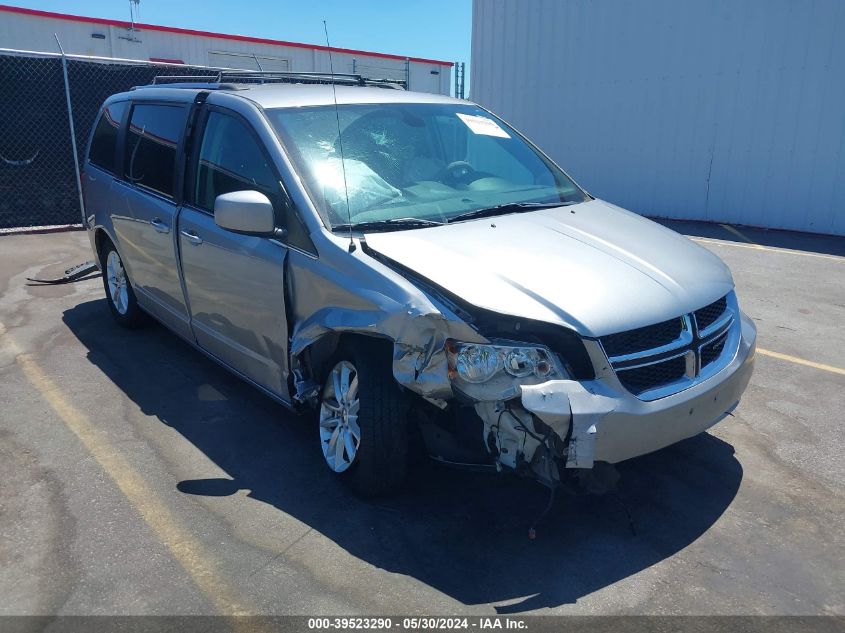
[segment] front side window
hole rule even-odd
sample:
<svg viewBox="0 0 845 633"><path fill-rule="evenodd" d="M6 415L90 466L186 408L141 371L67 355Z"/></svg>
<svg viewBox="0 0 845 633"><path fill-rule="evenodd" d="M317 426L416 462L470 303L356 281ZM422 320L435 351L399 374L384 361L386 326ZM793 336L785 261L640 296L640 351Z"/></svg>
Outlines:
<svg viewBox="0 0 845 633"><path fill-rule="evenodd" d="M236 191L255 190L265 194L271 201L277 211L281 208L279 201L280 187L265 153L246 125L240 119L213 110L208 117L200 150L194 193L195 203L201 208L213 211L215 198L219 195Z"/></svg>
<svg viewBox="0 0 845 633"><path fill-rule="evenodd" d="M128 180L169 197L173 196L177 146L186 123L187 109L181 106L145 104L136 104L132 111L127 136L125 152L125 173Z"/></svg>
<svg viewBox="0 0 845 633"><path fill-rule="evenodd" d="M472 104L414 104L390 103L351 105L327 106L270 109L267 114L289 153L323 219L332 227L406 219L445 222L473 212L502 206L502 213L510 212L504 207L520 204L572 204L589 198L558 168L498 118Z"/></svg>
<svg viewBox="0 0 845 633"><path fill-rule="evenodd" d="M128 102L122 101L109 104L103 110L92 137L89 155L90 162L99 167L113 173L116 173L116 148L119 130Z"/></svg>

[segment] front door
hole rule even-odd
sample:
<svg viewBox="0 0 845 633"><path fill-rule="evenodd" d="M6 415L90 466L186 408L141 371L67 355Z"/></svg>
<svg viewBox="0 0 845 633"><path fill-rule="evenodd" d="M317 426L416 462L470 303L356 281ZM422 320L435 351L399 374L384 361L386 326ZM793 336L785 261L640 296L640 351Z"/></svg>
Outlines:
<svg viewBox="0 0 845 633"><path fill-rule="evenodd" d="M168 104L136 103L131 110L124 146L124 178L114 182L113 193L122 198L127 218L122 224L122 230L119 236L121 255L125 261L139 302L148 310L181 335L190 337L189 318L179 277L176 255L175 224L178 207L174 198L177 149L186 123L187 107L180 104Z"/></svg>
<svg viewBox="0 0 845 633"><path fill-rule="evenodd" d="M179 217L179 242L183 274L191 316L191 324L197 344L255 382L286 400L288 399L287 325L284 294L284 267L287 250L280 242L267 238L242 235L222 229L215 224L213 214L214 200L219 195L238 190L256 190L266 194L280 213L282 196L281 186L265 150L246 122L237 115L211 106L207 111L200 142L192 160L190 203L183 208Z"/></svg>

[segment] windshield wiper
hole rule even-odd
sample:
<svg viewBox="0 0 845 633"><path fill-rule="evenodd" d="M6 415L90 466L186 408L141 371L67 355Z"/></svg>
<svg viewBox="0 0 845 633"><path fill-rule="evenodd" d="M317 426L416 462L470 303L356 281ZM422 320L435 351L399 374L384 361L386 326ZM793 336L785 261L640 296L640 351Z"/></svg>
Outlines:
<svg viewBox="0 0 845 633"><path fill-rule="evenodd" d="M445 223L421 218L404 217L402 218L391 218L383 220L362 222L350 224L333 225L333 231L349 231L349 229L363 231L372 231L387 230L399 228L421 228L433 226L438 226Z"/></svg>
<svg viewBox="0 0 845 633"><path fill-rule="evenodd" d="M506 203L486 208L478 209L460 214L447 219L451 223L456 221L500 215L510 213L523 212L567 206L576 203L570 202L555 201L557 202L526 202Z"/></svg>

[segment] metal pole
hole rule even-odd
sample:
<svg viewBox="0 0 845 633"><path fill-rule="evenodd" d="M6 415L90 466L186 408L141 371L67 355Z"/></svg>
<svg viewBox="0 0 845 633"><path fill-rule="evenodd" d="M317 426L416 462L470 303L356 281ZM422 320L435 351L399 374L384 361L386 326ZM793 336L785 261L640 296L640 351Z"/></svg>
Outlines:
<svg viewBox="0 0 845 633"><path fill-rule="evenodd" d="M410 59L406 57L405 62L405 89L410 91Z"/></svg>
<svg viewBox="0 0 845 633"><path fill-rule="evenodd" d="M82 191L81 179L73 116L66 56L57 34L53 33L61 53L68 117L70 134L74 165L82 223L82 227L86 228L87 222Z"/></svg>
<svg viewBox="0 0 845 633"><path fill-rule="evenodd" d="M254 52L252 55L257 65L260 72L263 72L263 68L256 54Z"/></svg>

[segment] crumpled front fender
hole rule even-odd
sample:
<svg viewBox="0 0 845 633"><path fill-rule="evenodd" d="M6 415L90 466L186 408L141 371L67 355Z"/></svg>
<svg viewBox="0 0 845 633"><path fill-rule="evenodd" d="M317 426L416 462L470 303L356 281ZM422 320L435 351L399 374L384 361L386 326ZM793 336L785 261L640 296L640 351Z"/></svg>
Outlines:
<svg viewBox="0 0 845 633"><path fill-rule="evenodd" d="M315 383L297 378L298 360L303 352L328 336L340 334L357 334L385 339L393 343L393 374L399 384L439 405L453 396L444 346L447 338L483 343L488 341L447 308L412 285L394 271L367 257L361 261L360 256L346 263L354 266L365 263L369 286L362 281L358 286L340 282L344 278L338 273L329 275L317 268L319 263L301 259L289 270L288 283L290 288L308 290L292 292L297 298L294 309L290 348L297 400L303 400L309 390L313 395ZM379 266L381 276L374 278L368 266Z"/></svg>
<svg viewBox="0 0 845 633"><path fill-rule="evenodd" d="M324 336L334 333L352 333L388 339L393 342L393 373L397 382L424 397L437 400L447 400L453 395L448 374L447 360L444 346L447 338L455 335L454 328L440 313L417 314L411 309L359 311L336 308L326 308L317 312L295 329L291 341L291 355L297 356Z"/></svg>

